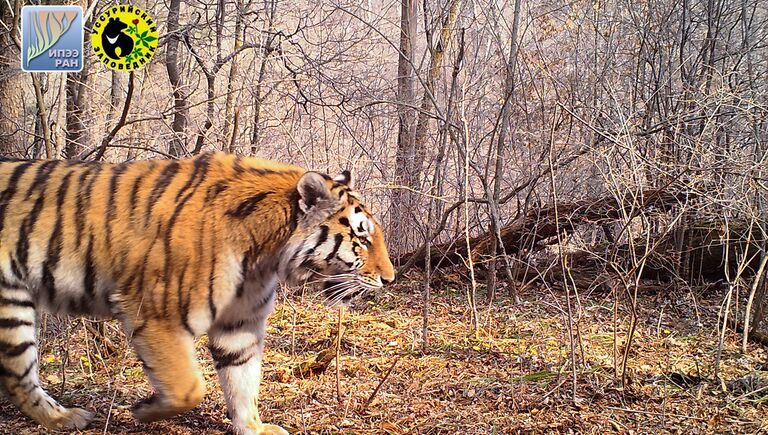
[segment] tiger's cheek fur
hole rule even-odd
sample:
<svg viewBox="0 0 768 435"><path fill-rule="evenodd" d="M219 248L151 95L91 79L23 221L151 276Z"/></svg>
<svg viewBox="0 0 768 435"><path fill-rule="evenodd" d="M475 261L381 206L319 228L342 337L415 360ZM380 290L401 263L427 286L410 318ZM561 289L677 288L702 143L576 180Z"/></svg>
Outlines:
<svg viewBox="0 0 768 435"><path fill-rule="evenodd" d="M355 193L342 186L335 185L330 188L331 196L336 196L334 189L338 189L341 206L326 219L310 229L293 250L287 266L280 268L287 270L293 282L300 282L314 276L315 280L324 282L324 291L326 300L333 304L340 302L347 302L367 290L381 287L384 282L391 282L394 278L394 269L389 258L381 229L376 221L359 201Z"/></svg>

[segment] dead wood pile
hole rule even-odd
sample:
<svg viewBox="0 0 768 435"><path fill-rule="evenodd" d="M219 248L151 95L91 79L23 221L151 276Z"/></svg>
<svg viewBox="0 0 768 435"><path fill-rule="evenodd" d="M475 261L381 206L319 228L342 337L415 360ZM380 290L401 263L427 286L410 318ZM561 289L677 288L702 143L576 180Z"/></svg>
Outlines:
<svg viewBox="0 0 768 435"><path fill-rule="evenodd" d="M664 211L682 203L689 197L685 192L660 189L653 189L620 198L611 195L572 202L560 203L555 206L544 206L535 208L502 228L501 235L507 255L513 255L525 249L534 250L546 244L556 243L557 230L572 233L578 225L588 223L601 224L625 217L634 217L642 211L656 210ZM433 268L462 264L467 255L466 242L459 238L448 243L431 246L430 262ZM474 262L478 262L484 257L490 255L494 236L488 233L469 239ZM414 266L422 268L425 266L426 249L422 245L420 249L400 257L400 264L410 263Z"/></svg>

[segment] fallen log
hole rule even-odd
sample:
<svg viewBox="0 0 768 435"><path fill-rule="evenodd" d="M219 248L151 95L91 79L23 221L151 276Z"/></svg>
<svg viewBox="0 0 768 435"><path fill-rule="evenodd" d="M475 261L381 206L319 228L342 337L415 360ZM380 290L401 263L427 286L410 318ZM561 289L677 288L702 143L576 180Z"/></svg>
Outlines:
<svg viewBox="0 0 768 435"><path fill-rule="evenodd" d="M565 263L577 288L584 289L600 284L605 273L616 273L616 269L607 263L613 263L620 268L629 268L633 263L632 258L645 260L640 278L658 283L659 291L681 280L692 286L710 286L714 283L724 282L737 276L741 267L741 278L752 278L758 270L761 258L760 247L764 242L760 229L756 225L749 236L749 226L745 221L730 221L730 235L724 238L722 222L699 222L685 229L684 239L688 241L682 249L687 252L686 264L678 263L680 248L677 244L673 233L653 236L648 240L643 236L637 237L632 245L625 243L618 245L606 241L592 246L568 250ZM563 271L559 262L550 256L519 264L514 271L515 277L519 282L537 281L557 284L563 282ZM652 290L651 286L644 284L645 290Z"/></svg>
<svg viewBox="0 0 768 435"><path fill-rule="evenodd" d="M682 191L672 191L661 189L649 189L634 195L629 195L619 200L611 195L595 199L588 199L572 202L560 203L556 206L544 206L533 209L501 229L501 236L507 255L513 255L524 249L530 249L540 245L544 241L557 236L558 229L567 233L572 233L578 225L585 223L603 224L624 217L634 217L642 211L652 210L665 211L683 203L690 198L690 194ZM447 243L431 246L431 267L436 268L463 263L467 256L466 242L460 238ZM473 259L476 263L485 256L490 255L494 235L486 233L470 239ZM413 266L421 268L425 266L426 249L423 247L416 251L399 257L400 265L412 262Z"/></svg>

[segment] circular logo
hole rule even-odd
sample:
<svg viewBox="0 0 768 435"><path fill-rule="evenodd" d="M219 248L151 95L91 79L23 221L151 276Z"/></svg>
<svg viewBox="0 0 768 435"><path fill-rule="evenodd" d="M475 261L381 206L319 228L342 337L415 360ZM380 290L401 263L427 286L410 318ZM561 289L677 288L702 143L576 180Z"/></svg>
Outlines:
<svg viewBox="0 0 768 435"><path fill-rule="evenodd" d="M94 23L91 38L92 47L99 61L112 70L121 71L132 71L144 67L149 61L157 49L158 35L156 25L152 18L142 9L129 5L114 5L103 12Z"/></svg>

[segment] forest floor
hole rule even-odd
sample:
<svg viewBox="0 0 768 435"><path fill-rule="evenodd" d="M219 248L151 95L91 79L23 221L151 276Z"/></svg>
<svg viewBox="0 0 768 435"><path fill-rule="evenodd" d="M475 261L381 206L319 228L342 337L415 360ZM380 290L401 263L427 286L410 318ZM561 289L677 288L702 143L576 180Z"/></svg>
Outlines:
<svg viewBox="0 0 768 435"><path fill-rule="evenodd" d="M740 353L740 337L732 331L727 332L720 367L721 381L714 381L714 364L718 342L717 319L723 295L718 292L678 290L671 293L640 294L638 323L629 355L626 386L621 388L614 369L614 298L607 292L595 292L572 299L572 311L578 314L578 329L575 401L573 397L571 354L565 323L566 299L563 293L533 286L523 291L520 306L500 295L491 306L479 292L480 334L471 333L466 285L447 279L433 289L427 354L421 351L422 311L422 286L417 280L400 282L361 304L361 309L345 310L338 389L336 363L331 361L324 372L303 377L297 367L306 367L324 349L333 352L338 320L338 309L320 305L312 298L282 297L270 321L260 405L262 419L296 433L486 434L505 433L755 433L768 431L768 353L764 347L750 343L747 354ZM85 433L215 434L228 432L228 422L223 398L203 338L198 344L208 389L207 398L197 408L171 420L150 424L139 424L130 417L130 405L151 392L138 361L116 334L112 338L118 351L108 358L105 345L94 342L83 322L65 320L45 334L70 337L45 341L41 358L41 376L52 394L66 403L97 411L97 417ZM0 433L40 434L41 428L21 415L6 399L0 397ZM626 301L621 301L618 313L617 349L621 352L626 341L629 319ZM118 330L109 323L106 331Z"/></svg>

